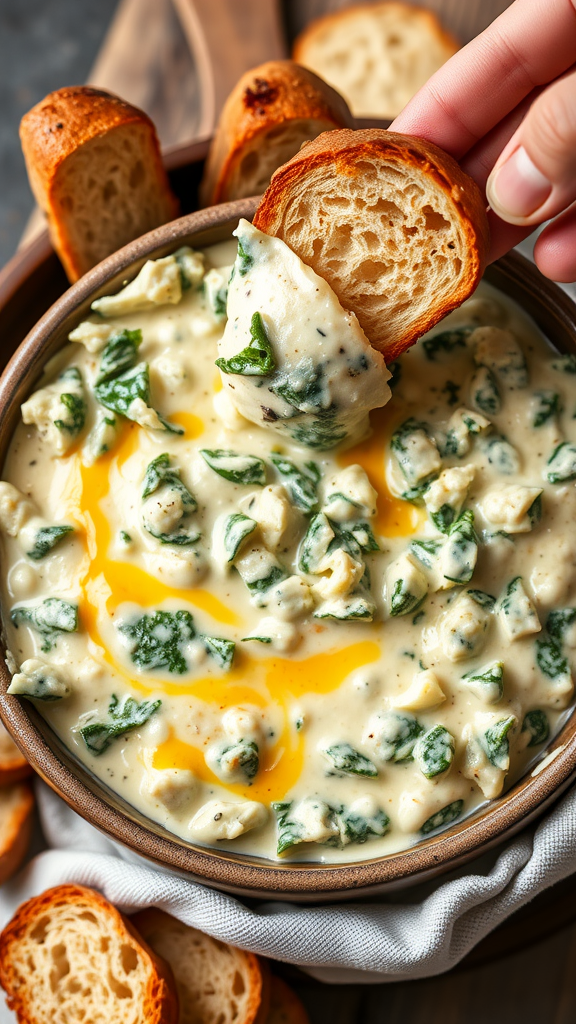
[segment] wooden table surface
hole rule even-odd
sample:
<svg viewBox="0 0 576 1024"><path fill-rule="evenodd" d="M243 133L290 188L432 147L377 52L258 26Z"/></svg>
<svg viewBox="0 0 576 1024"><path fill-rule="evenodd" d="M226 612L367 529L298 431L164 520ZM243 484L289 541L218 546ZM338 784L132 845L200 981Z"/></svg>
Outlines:
<svg viewBox="0 0 576 1024"><path fill-rule="evenodd" d="M481 965L461 968L446 975L426 980L370 986L322 985L283 965L281 971L299 992L309 1010L312 1024L495 1024L576 1024L576 925L570 924L550 934L559 924L576 917L576 886L564 887L555 903L540 899L538 915L528 922L521 921L502 938L487 939L480 950ZM277 34L272 0L199 0L190 18L190 0L121 0L88 79L92 83L114 91L144 109L154 118L163 146L189 141L206 132L222 98L223 81L206 85L209 69L202 64L219 44L216 33L209 31L192 58L190 46L196 28L194 18L211 10L212 23L237 16L237 10L230 11L229 2L252 17L259 4L266 6L267 30L273 54L280 55L285 32L293 36L309 18L343 5L343 0L287 0L281 11L282 38ZM427 6L442 10L448 26L465 41L471 34L471 18L482 28L508 4L506 0L428 0ZM512 941L520 946L527 937L533 943L510 956L502 954ZM533 941L540 930L549 936L539 943ZM69 5L81 5L88 0L68 0ZM253 42L252 56L263 40ZM206 102L206 91L211 91L210 103ZM0 0L0 31L2 22L2 4Z"/></svg>

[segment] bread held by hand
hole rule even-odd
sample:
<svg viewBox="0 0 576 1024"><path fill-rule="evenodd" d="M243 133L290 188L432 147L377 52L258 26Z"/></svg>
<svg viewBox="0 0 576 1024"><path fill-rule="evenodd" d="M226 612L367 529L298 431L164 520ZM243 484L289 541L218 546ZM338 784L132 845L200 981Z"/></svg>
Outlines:
<svg viewBox="0 0 576 1024"><path fill-rule="evenodd" d="M344 308L355 313L371 344L390 362L474 292L485 266L489 247L489 230L484 201L476 184L449 155L425 140L377 129L355 131L342 130L323 133L277 170L254 216L254 226L285 241L301 259L330 284Z"/></svg>

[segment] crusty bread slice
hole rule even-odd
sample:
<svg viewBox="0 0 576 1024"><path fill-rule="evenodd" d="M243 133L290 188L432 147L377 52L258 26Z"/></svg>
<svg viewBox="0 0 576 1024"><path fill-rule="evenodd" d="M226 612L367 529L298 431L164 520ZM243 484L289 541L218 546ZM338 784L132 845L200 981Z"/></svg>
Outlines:
<svg viewBox="0 0 576 1024"><path fill-rule="evenodd" d="M281 238L300 258L331 285L344 308L355 313L370 342L390 361L452 310L461 304L477 287L486 262L489 240L487 216L479 189L451 157L427 141L378 129L332 131L319 136L276 172L255 214L254 225L266 233Z"/></svg>
<svg viewBox="0 0 576 1024"><path fill-rule="evenodd" d="M178 1006L175 985L170 969L144 942L125 918L100 894L78 885L62 885L49 890L21 905L0 936L0 983L6 992L8 1005L16 1014L19 1024L178 1024Z"/></svg>
<svg viewBox="0 0 576 1024"><path fill-rule="evenodd" d="M383 2L349 7L327 15L310 23L296 40L293 49L294 60L310 68L341 92L356 117L394 118L421 87L459 48L458 40L444 30L435 14L429 10L398 2Z"/></svg>
<svg viewBox="0 0 576 1024"><path fill-rule="evenodd" d="M135 914L132 919L134 925L153 949L171 965L178 989L180 1008L179 1024L249 1024L265 1022L269 1003L268 978L260 960L254 955L218 941L187 925L159 909L151 908Z"/></svg>
<svg viewBox="0 0 576 1024"><path fill-rule="evenodd" d="M162 162L154 124L145 113L111 94L93 88L80 86L63 88L50 94L22 118L20 136L31 187L38 204L47 216L51 240L70 280L74 281L107 256L140 235L174 218L178 212L178 203L170 188Z"/></svg>
<svg viewBox="0 0 576 1024"><path fill-rule="evenodd" d="M34 800L32 791L27 783L17 783L0 789L0 885L9 879L19 867L25 857L29 844L33 820Z"/></svg>
<svg viewBox="0 0 576 1024"><path fill-rule="evenodd" d="M20 751L5 728L0 721L0 787L8 786L20 781L27 777L32 773L32 769L24 756Z"/></svg>
<svg viewBox="0 0 576 1024"><path fill-rule="evenodd" d="M268 185L273 172L298 151L302 143L310 140L325 131L340 127L353 127L353 119L342 97L310 71L288 60L277 60L262 64L242 76L225 103L208 158L200 193L201 203L206 206L222 202L261 194Z"/></svg>
<svg viewBox="0 0 576 1024"><path fill-rule="evenodd" d="M270 996L270 1008L265 1024L309 1024L309 1017L302 1003L293 990L280 978L273 975L271 979Z"/></svg>

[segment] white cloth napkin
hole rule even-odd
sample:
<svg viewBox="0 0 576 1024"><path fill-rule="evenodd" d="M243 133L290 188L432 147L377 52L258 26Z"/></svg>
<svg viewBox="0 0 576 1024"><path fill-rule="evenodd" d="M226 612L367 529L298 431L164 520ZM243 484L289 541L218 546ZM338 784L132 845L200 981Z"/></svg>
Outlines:
<svg viewBox="0 0 576 1024"><path fill-rule="evenodd" d="M367 902L317 906L301 906L276 902L245 902L160 870L103 837L73 812L42 783L36 785L44 839L49 849L36 855L17 877L0 888L0 926L4 926L21 902L51 886L73 881L96 888L127 914L153 904L213 936L269 957L298 965L319 980L334 983L372 983L424 977L448 971L496 926L542 891L576 871L576 787L572 789L541 822L495 852L438 881ZM0 1024L12 1024L14 1018L0 1001ZM530 257L531 239L519 247ZM576 300L576 285L565 289Z"/></svg>

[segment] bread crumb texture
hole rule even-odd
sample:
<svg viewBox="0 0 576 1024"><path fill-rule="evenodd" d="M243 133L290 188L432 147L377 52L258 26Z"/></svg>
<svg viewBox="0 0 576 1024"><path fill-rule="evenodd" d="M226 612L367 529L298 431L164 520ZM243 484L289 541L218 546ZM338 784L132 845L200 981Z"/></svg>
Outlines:
<svg viewBox="0 0 576 1024"><path fill-rule="evenodd" d="M80 886L64 885L49 890L23 904L0 936L0 982L7 994L8 1006L16 1013L19 1024L167 1024L178 1024L178 1007L174 982L169 968L150 950L120 913L99 894Z"/></svg>
<svg viewBox="0 0 576 1024"><path fill-rule="evenodd" d="M314 71L342 94L356 117L393 119L406 104L425 83L459 48L459 42L444 29L434 12L403 3L387 2L349 7L313 21L296 40L293 51L294 59Z"/></svg>
<svg viewBox="0 0 576 1024"><path fill-rule="evenodd" d="M341 130L323 133L276 172L255 214L254 225L262 231L280 237L307 264L330 284L344 308L355 313L369 341L391 361L467 298L479 283L487 258L489 234L485 205L477 186L448 154L424 140L377 129Z"/></svg>

